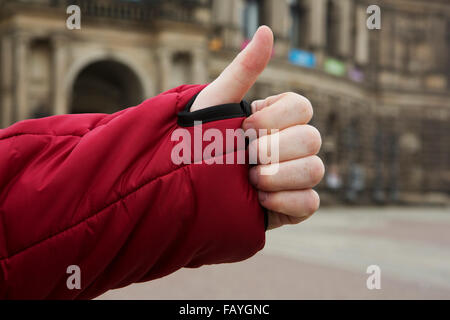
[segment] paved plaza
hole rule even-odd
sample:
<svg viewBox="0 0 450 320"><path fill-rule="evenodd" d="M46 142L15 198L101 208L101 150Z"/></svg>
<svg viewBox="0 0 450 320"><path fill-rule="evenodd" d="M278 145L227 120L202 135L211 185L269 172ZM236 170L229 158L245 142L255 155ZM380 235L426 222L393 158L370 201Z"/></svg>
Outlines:
<svg viewBox="0 0 450 320"><path fill-rule="evenodd" d="M450 208L405 207L393 208L380 207L360 208L322 208L313 217L301 224L268 232L265 249L246 262L202 267L198 269L183 269L162 279L107 292L99 299L450 299ZM368 290L366 286L366 268L371 265L378 265L381 270L381 290Z"/></svg>

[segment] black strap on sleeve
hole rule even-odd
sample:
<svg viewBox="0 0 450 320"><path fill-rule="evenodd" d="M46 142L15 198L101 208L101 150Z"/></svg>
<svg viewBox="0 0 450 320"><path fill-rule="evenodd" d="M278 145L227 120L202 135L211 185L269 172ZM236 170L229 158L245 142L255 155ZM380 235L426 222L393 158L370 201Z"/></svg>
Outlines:
<svg viewBox="0 0 450 320"><path fill-rule="evenodd" d="M247 117L251 115L251 109L250 104L243 100L239 103L235 103L225 104L214 106L192 112L190 112L190 109L195 100L197 96L196 94L187 104L184 110L178 113L178 124L183 127L187 127L194 126L194 121L200 121L203 123L222 120L226 119L242 117Z"/></svg>

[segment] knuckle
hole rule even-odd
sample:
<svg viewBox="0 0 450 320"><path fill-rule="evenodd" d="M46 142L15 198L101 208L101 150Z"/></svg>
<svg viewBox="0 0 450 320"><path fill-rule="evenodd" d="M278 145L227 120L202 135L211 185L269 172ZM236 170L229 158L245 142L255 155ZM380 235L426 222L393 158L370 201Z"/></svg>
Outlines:
<svg viewBox="0 0 450 320"><path fill-rule="evenodd" d="M320 205L320 198L318 194L315 190L311 190L310 192L309 199L307 202L308 203L307 212L308 215L312 215L314 213L319 209Z"/></svg>
<svg viewBox="0 0 450 320"><path fill-rule="evenodd" d="M294 92L287 92L283 95L286 97L290 99L297 100L300 98L298 97L302 97L300 95Z"/></svg>
<svg viewBox="0 0 450 320"><path fill-rule="evenodd" d="M283 206L283 202L281 198L280 197L279 193L273 192L275 193L269 193L267 200L265 204L270 210L277 212L282 212L284 211Z"/></svg>
<svg viewBox="0 0 450 320"><path fill-rule="evenodd" d="M258 139L254 139L250 141L248 147L248 151L250 158L249 162L250 161L259 161L258 148ZM256 164L254 163L249 163L252 164Z"/></svg>
<svg viewBox="0 0 450 320"><path fill-rule="evenodd" d="M308 101L310 100L307 100L308 102L305 107L305 111L304 111L306 115L307 121L310 121L312 119L313 115L314 111L313 113L313 108L310 102Z"/></svg>
<svg viewBox="0 0 450 320"><path fill-rule="evenodd" d="M310 162L310 177L313 184L316 185L321 181L323 177L325 172L325 168L323 163L321 159L317 156L312 156Z"/></svg>
<svg viewBox="0 0 450 320"><path fill-rule="evenodd" d="M308 122L313 116L313 108L311 103L310 100L303 96L299 95L298 94L296 106L298 107L300 113L304 115Z"/></svg>
<svg viewBox="0 0 450 320"><path fill-rule="evenodd" d="M272 175L265 175L261 173L261 167L263 166L259 166L258 171L258 183L257 187L262 189L265 190L269 190L273 186L273 182ZM263 165L266 166L268 165Z"/></svg>
<svg viewBox="0 0 450 320"><path fill-rule="evenodd" d="M252 122L255 128L260 129L267 128L268 126L267 121L270 116L270 110L267 109L269 108L265 108L258 112L257 112L252 115L251 114Z"/></svg>
<svg viewBox="0 0 450 320"><path fill-rule="evenodd" d="M269 106L271 105L279 99L279 96L271 96L264 99L264 104L265 106Z"/></svg>
<svg viewBox="0 0 450 320"><path fill-rule="evenodd" d="M266 164L269 159L270 155L270 151L269 146L270 136L266 135L260 137L254 142L254 146L256 153L258 162L262 164Z"/></svg>
<svg viewBox="0 0 450 320"><path fill-rule="evenodd" d="M318 153L320 149L322 144L322 140L320 132L314 127L310 125L306 125L307 131L307 140L309 145L309 149L313 154Z"/></svg>

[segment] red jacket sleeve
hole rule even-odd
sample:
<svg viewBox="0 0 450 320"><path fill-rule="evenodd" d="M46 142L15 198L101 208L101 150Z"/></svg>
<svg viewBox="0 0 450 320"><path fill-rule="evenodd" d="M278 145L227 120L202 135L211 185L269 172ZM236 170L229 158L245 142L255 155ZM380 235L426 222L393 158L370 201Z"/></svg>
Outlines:
<svg viewBox="0 0 450 320"><path fill-rule="evenodd" d="M172 132L180 127L177 115L204 86L181 86L146 101L141 104L110 115L102 114L61 115L40 119L23 121L0 131L0 299L86 299L95 297L110 289L161 277L184 267L197 267L202 265L239 261L250 257L264 246L265 236L263 211L258 202L256 192L248 183L248 166L237 164L175 164L171 159L171 152L178 142L171 139ZM204 128L239 129L244 117L238 116L206 123ZM80 268L81 289L68 289L66 282L70 275L66 269L73 264Z"/></svg>

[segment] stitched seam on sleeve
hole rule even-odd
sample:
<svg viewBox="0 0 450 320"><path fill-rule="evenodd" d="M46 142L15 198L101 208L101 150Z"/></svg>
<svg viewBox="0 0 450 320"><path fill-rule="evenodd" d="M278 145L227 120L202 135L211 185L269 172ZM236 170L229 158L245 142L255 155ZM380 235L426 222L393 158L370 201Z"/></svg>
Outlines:
<svg viewBox="0 0 450 320"><path fill-rule="evenodd" d="M49 240L70 230L75 228L80 225L102 213L109 208L131 195L135 193L144 187L159 179L170 175L185 167L186 166L181 166L172 171L162 175L153 178L131 191L119 198L115 200L93 214L65 229L47 237L32 244L6 257L1 257L0 262L6 260L10 259L20 254Z"/></svg>
<svg viewBox="0 0 450 320"><path fill-rule="evenodd" d="M61 137L76 137L81 138L90 131L89 131L82 135L66 134L68 135L61 135L46 133L19 133L8 136L1 138L0 137L0 141L3 141L11 138L16 137L27 135L38 136L42 136Z"/></svg>

